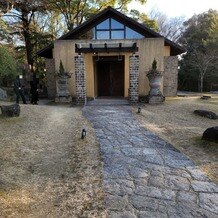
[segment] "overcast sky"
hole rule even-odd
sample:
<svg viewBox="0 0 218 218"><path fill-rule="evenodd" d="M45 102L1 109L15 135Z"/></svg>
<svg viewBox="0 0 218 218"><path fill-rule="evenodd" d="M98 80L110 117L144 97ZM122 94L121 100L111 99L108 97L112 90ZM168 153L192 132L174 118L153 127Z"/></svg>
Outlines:
<svg viewBox="0 0 218 218"><path fill-rule="evenodd" d="M168 15L169 17L184 16L189 19L192 15L201 13L207 11L211 8L211 9L215 9L218 10L218 0L147 0L147 3L143 6L138 3L134 2L134 1L129 5L129 9L134 9L140 10L138 11L147 13L153 9L158 10Z"/></svg>

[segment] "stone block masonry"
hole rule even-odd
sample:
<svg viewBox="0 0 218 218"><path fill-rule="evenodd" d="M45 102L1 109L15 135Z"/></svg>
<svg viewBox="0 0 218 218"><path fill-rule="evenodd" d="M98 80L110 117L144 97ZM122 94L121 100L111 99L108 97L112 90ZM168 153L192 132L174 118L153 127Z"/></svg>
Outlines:
<svg viewBox="0 0 218 218"><path fill-rule="evenodd" d="M139 56L132 55L134 56L130 56L130 66L129 73L129 100L130 104L134 104L138 102L139 92L138 88L139 80Z"/></svg>
<svg viewBox="0 0 218 218"><path fill-rule="evenodd" d="M45 61L46 69L47 85L47 89L48 97L50 99L55 99L56 95L56 86L55 69L55 59L47 59L46 57Z"/></svg>
<svg viewBox="0 0 218 218"><path fill-rule="evenodd" d="M178 78L178 60L177 56L171 56L167 57L164 57L164 72L163 79L164 77L163 86L163 95L167 97L174 96L178 95L177 94Z"/></svg>
<svg viewBox="0 0 218 218"><path fill-rule="evenodd" d="M75 56L75 73L76 91L76 104L79 105L85 105L86 103L86 81L85 70L84 57L80 55L79 56Z"/></svg>

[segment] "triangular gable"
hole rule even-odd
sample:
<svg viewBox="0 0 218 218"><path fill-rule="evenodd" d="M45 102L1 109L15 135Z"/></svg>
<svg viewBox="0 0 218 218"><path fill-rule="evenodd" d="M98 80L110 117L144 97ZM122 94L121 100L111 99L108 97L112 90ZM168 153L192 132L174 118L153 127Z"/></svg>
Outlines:
<svg viewBox="0 0 218 218"><path fill-rule="evenodd" d="M147 38L153 38L162 37L163 39L163 36L142 24L139 23L133 19L128 17L109 6L105 9L88 20L79 26L60 37L58 40L63 40L76 39L83 34L102 22L108 18L112 18L132 29ZM186 50L177 44L166 38L165 39L165 45L167 45L171 47L171 54L172 56L180 54L184 52ZM52 58L52 48L54 47L53 43L36 53L38 54L38 55L43 57Z"/></svg>
<svg viewBox="0 0 218 218"><path fill-rule="evenodd" d="M66 34L59 38L63 40L70 39L74 39L83 34L87 31L91 29L105 20L109 18L112 18L125 25L139 33L148 38L151 38L162 37L161 35L149 28L148 28L144 25L139 23L133 19L128 17L125 15L119 12L111 7L106 8L106 9L95 15L87 21L82 24L76 28L70 31Z"/></svg>

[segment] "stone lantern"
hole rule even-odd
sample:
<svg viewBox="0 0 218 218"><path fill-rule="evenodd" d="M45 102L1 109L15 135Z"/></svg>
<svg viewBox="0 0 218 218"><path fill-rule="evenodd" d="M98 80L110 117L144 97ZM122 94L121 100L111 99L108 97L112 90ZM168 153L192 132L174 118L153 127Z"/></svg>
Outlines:
<svg viewBox="0 0 218 218"><path fill-rule="evenodd" d="M71 99L70 94L68 90L68 81L71 76L68 72L65 71L63 65L62 61L60 61L59 71L56 75L56 81L57 93L55 101L58 102L71 102Z"/></svg>

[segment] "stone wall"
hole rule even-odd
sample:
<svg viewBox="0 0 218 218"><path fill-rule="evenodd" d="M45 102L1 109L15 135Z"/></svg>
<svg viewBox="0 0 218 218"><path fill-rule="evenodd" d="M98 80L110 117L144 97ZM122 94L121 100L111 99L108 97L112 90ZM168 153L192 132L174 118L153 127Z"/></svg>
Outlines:
<svg viewBox="0 0 218 218"><path fill-rule="evenodd" d="M47 88L48 98L51 99L55 99L56 95L56 86L55 69L55 59L45 59L46 71L47 84Z"/></svg>
<svg viewBox="0 0 218 218"><path fill-rule="evenodd" d="M130 56L129 77L129 100L130 104L134 104L138 102L139 90L139 86L138 88L139 82L139 56Z"/></svg>
<svg viewBox="0 0 218 218"><path fill-rule="evenodd" d="M75 56L75 74L76 92L76 104L81 105L87 104L86 103L86 83L85 70L84 57L80 55L79 56Z"/></svg>
<svg viewBox="0 0 218 218"><path fill-rule="evenodd" d="M163 95L166 97L175 96L177 95L178 77L178 57L176 56L167 56L169 57L164 57L164 66L163 83Z"/></svg>

